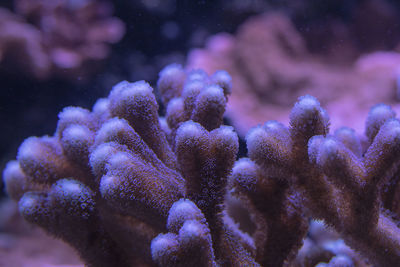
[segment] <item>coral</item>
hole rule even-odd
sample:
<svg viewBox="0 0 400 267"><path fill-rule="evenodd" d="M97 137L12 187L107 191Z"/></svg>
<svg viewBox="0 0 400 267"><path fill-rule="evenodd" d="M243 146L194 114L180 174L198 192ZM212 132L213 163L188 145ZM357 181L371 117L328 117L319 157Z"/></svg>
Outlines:
<svg viewBox="0 0 400 267"><path fill-rule="evenodd" d="M254 242L257 249L256 257L257 261L263 266L283 266L283 264L291 261L297 255L297 251L301 246L308 229L308 222L302 212L302 208L298 199L300 195L292 190L287 182L282 180L271 179L266 172L249 159L243 158L236 163L230 180L230 186L232 193L244 201L254 217L253 219L256 225L256 229L253 235ZM277 125L271 125L272 128Z"/></svg>
<svg viewBox="0 0 400 267"><path fill-rule="evenodd" d="M228 175L234 163L238 149L238 139L230 126L221 126L227 97L230 91L230 76L221 70L210 77L200 71L187 73L179 65L170 65L161 72L158 86L167 109L166 118L159 118L157 111L158 106L151 87L144 80L135 83L123 82L115 85L107 98L98 100L91 111L77 107L67 107L60 113L56 132L53 136L33 137L26 139L19 149L17 160L9 163L3 173L7 191L11 198L19 202L19 211L26 220L40 226L53 236L60 238L75 248L88 266L121 266L154 265L152 255L156 262L172 264L175 256L167 258L171 252L164 244L175 244L173 251L187 247L182 245L193 239L209 258L207 262L216 262L226 265L257 265L248 250L250 246L245 237L227 217L224 211L224 199ZM189 220L190 215L176 214L180 203L190 203L202 218L197 221ZM172 232L166 235L156 236L167 231Z"/></svg>
<svg viewBox="0 0 400 267"><path fill-rule="evenodd" d="M269 121L250 130L246 137L248 158L236 159L239 148L238 137L231 126L222 125L227 101L232 87L231 78L226 71L218 71L209 77L203 70L188 71L175 64L161 70L157 85L166 113L165 117L159 117L157 101L150 85L143 81L132 83L124 81L114 86L107 98L99 99L91 110L75 107L67 107L60 113L56 131L53 136L31 137L25 140L19 149L16 161L9 162L3 173L6 189L11 198L18 202L19 212L26 220L74 247L87 266L309 266L329 264L329 266L367 266L364 259L375 266L396 266L400 253L400 230L397 225L399 190L398 162L400 138L400 121L394 118L396 113L388 106L381 104L372 108L366 120L366 137L362 143L351 128L341 128L330 136L328 115L316 98L308 95L299 98L290 114L290 128L276 121ZM319 220L336 231L329 233L311 219ZM235 205L246 209L234 212Z"/></svg>
<svg viewBox="0 0 400 267"><path fill-rule="evenodd" d="M233 92L227 107L227 114L240 135L244 136L250 128L260 122L273 119L288 123L287 119L292 105L298 97L307 94L315 96L326 108L329 113L336 114L331 123L334 129L344 126L350 126L359 131L363 128L362 118L367 114L368 110L374 103L381 102L390 103L395 109L399 109L396 97L396 85L398 78L397 52L381 52L363 55L356 59L358 55L346 53L347 49L343 43L337 44L331 49L336 53L330 56L326 53L320 54L311 51L307 45L305 33L299 31L285 14L271 12L250 18L241 25L235 34L219 33L209 38L205 48L192 50L188 55L187 68L201 68L210 74L219 69L225 69L232 75L233 83ZM316 41L329 39L314 37ZM322 27L324 34L326 34L326 28ZM345 60L338 60L343 56ZM325 43L323 47L329 46Z"/></svg>
<svg viewBox="0 0 400 267"><path fill-rule="evenodd" d="M85 77L95 70L98 63L105 59L110 53L109 44L118 42L124 34L124 25L119 19L111 17L112 9L109 4L93 0L87 1L74 1L60 0L56 1L44 0L27 1L23 0L15 0L15 14L3 9L0 24L2 30L1 47L0 49L4 59L0 61L5 68L17 69L39 79L44 79L54 75L60 77L75 79L78 75ZM25 62L29 63L27 68Z"/></svg>
<svg viewBox="0 0 400 267"><path fill-rule="evenodd" d="M395 217L384 209L381 195L386 196L387 188L396 187L397 181L398 158L400 135L400 122L394 118L394 113L388 106L379 105L371 109L366 125L366 134L369 140L364 152L362 151L360 141L351 129L345 128L336 131L334 135L328 135L328 118L325 110L321 108L319 103L314 97L305 96L300 98L292 110L290 117L290 129L275 122L270 122L252 129L247 136L247 143L249 156L264 172L270 178L286 182L299 195L296 199L307 215L320 220L336 229L345 242L364 256L375 266L395 266L399 260L400 250L400 232ZM239 184L254 180L250 176L246 180L235 177ZM244 191L249 195L252 193Z"/></svg>
<svg viewBox="0 0 400 267"><path fill-rule="evenodd" d="M3 8L0 8L0 38L0 63L12 69L16 65L26 64L24 68L28 75L32 75L40 78L45 77L50 70L50 64L49 59L41 42L41 34L39 30L23 21L23 19Z"/></svg>

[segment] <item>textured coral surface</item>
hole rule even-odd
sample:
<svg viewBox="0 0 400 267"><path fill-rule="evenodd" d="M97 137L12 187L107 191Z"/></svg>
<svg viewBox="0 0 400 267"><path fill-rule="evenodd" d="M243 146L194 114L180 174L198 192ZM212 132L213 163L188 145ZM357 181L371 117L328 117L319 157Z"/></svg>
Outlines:
<svg viewBox="0 0 400 267"><path fill-rule="evenodd" d="M10 197L18 203L19 212L25 220L44 229L47 233L67 243L74 248L86 266L312 266L369 266L396 266L400 259L400 231L398 227L399 205L398 161L400 150L400 123L391 107L382 104L372 107L366 120L365 138L360 140L353 129L344 127L330 134L328 114L315 97L308 95L299 98L290 112L288 127L276 121L269 121L253 128L246 135L248 157L237 160L239 141L233 127L222 125L227 101L232 87L230 74L220 70L209 76L203 70L188 71L173 63L161 71L157 86L166 110L164 118L158 115L158 105L152 87L144 81L132 82L123 81L115 85L107 98L99 99L91 110L75 107L67 107L60 113L56 133L51 136L27 138L20 146L16 160L8 163L3 173L6 189Z"/></svg>

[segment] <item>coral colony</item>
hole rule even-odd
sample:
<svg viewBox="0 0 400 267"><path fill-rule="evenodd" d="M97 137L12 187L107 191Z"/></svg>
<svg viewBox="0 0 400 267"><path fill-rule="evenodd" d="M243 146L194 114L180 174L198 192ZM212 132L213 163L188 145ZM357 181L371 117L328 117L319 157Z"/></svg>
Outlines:
<svg viewBox="0 0 400 267"><path fill-rule="evenodd" d="M6 189L11 198L19 202L20 213L26 220L43 228L50 234L65 241L76 249L86 266L347 266L400 266L400 230L397 225L400 212L399 168L400 148L400 122L390 107L382 104L372 108L366 121L366 139L362 142L350 128L342 128L329 135L329 117L316 98L308 95L299 98L290 115L290 127L275 121L270 121L249 131L246 138L248 157L236 160L239 145L237 135L232 127L222 125L227 100L231 87L231 77L223 70L209 76L203 71L186 71L177 65L169 65L160 74L158 88L167 111L165 117L158 117L158 105L152 88L144 81L130 83L125 81L115 85L107 98L98 100L91 111L77 107L67 107L60 113L56 132L53 136L31 137L25 140L19 149L17 160L9 162L4 172ZM309 241L315 230L322 222L337 232L336 247L329 250ZM234 214L229 211L235 201L245 207L250 223L246 226L245 214Z"/></svg>

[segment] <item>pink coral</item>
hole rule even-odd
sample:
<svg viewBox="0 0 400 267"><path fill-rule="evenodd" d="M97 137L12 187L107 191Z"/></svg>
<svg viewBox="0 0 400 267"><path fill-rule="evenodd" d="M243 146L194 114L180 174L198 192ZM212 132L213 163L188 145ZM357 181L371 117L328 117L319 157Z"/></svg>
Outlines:
<svg viewBox="0 0 400 267"><path fill-rule="evenodd" d="M253 126L262 121L273 119L277 119L287 124L291 105L300 95L309 94L316 96L326 107L328 112L336 115L331 122L334 129L344 125L350 126L361 132L363 125L361 118L365 117L368 112L369 107L378 102L390 103L396 111L400 106L396 103L396 85L398 77L398 56L396 52L365 55L355 61L349 60L344 63L336 63L329 57L311 53L306 46L304 38L295 28L289 19L281 13L268 13L251 18L238 28L236 35L222 33L211 37L204 49L193 49L188 56L187 68L191 69L201 68L211 73L219 69L225 69L232 75L233 83L233 92L227 107L227 114L238 131L242 136ZM341 53L340 47L336 47L337 53Z"/></svg>
<svg viewBox="0 0 400 267"><path fill-rule="evenodd" d="M84 76L91 74L97 65L109 55L110 51L109 45L118 42L124 34L124 25L120 20L112 16L112 7L106 3L93 0L87 1L77 1L59 0L55 1L43 0L26 1L22 0L15 0L16 16L5 10L1 11L8 15L3 16L0 24L3 30L2 47L2 53L14 61L0 61L3 65L7 65L25 72L39 79L47 78L53 75L72 78L79 75ZM24 65L28 61L28 66Z"/></svg>

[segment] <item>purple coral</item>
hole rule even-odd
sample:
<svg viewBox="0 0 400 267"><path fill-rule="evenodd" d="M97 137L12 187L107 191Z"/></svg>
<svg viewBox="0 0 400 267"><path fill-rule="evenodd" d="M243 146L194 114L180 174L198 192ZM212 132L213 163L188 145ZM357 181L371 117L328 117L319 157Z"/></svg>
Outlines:
<svg viewBox="0 0 400 267"><path fill-rule="evenodd" d="M333 136L329 136L329 118L317 99L311 96L301 97L295 105L290 116L290 128L276 121L270 121L251 130L247 136L248 158L236 160L239 147L238 138L232 127L222 125L226 103L231 87L231 77L223 70L209 76L203 71L185 71L180 65L170 65L161 71L158 86L166 111L166 118L159 117L157 101L149 84L143 81L131 83L125 81L115 85L107 98L98 100L91 111L76 107L65 108L60 114L56 132L53 136L29 137L20 147L16 161L10 161L3 173L7 191L14 200L19 201L19 211L25 219L75 247L87 266L240 266L302 266L323 261L333 264L352 264L356 257L351 253L342 253L319 245L317 241L305 241L309 226L309 218L320 220L333 227L346 242L376 266L394 266L400 259L400 231L394 218L383 208L393 210L393 200L398 198L398 190L386 190L392 184L397 187L397 162L400 138L400 124L389 107L380 105L372 109L367 121L367 142L364 150L354 131L348 128L340 128ZM236 200L248 209L247 213L253 224L244 232L244 221L230 213L228 207Z"/></svg>
<svg viewBox="0 0 400 267"><path fill-rule="evenodd" d="M400 254L400 237L396 219L392 218L385 210L381 198L381 194L385 195L384 189L394 183L397 179L397 160L399 151L400 129L400 124L398 120L391 118L394 114L389 107L381 105L373 108L368 118L366 132L371 142L361 158L359 152L360 142L352 131L342 129L336 132L336 136L328 136L328 121L326 113L315 98L306 96L299 99L292 111L290 118L290 128L281 127L279 135L289 137L277 139L276 135L266 133L262 135L251 135L248 141L249 157L262 167L268 177L285 181L297 192L296 202L302 207L304 214L315 219L320 219L337 230L343 239L351 246L360 252L375 266L394 266L398 263Z"/></svg>
<svg viewBox="0 0 400 267"><path fill-rule="evenodd" d="M180 235L181 243L202 242L203 235L208 246L207 252L211 258L229 264L235 261L247 262L241 255L247 253L243 247L234 243L240 241L238 230L224 221L224 196L228 176L236 158L238 147L238 139L231 127L221 125L231 78L226 73L220 72L211 77L197 72L186 72L177 64L166 68L160 75L159 88L163 95L168 112L165 120L158 117L158 105L150 85L143 81L134 83L122 82L115 86L107 99L100 99L91 111L76 107L65 108L60 114L56 133L52 136L28 138L20 147L16 161L9 163L4 172L7 190L12 198L19 202L20 212L25 219L44 228L49 233L64 240L77 249L87 266L111 266L154 265L150 249L152 240L160 233L170 231ZM191 205L202 214L203 219L199 221L187 220L180 215L174 216L174 209L184 197L191 199ZM159 237L153 241L153 256L158 263L166 252L160 251L164 238ZM196 81L197 90L187 95L181 94ZM184 220L181 225L172 227L173 221ZM173 108L174 103L182 103L177 110Z"/></svg>

